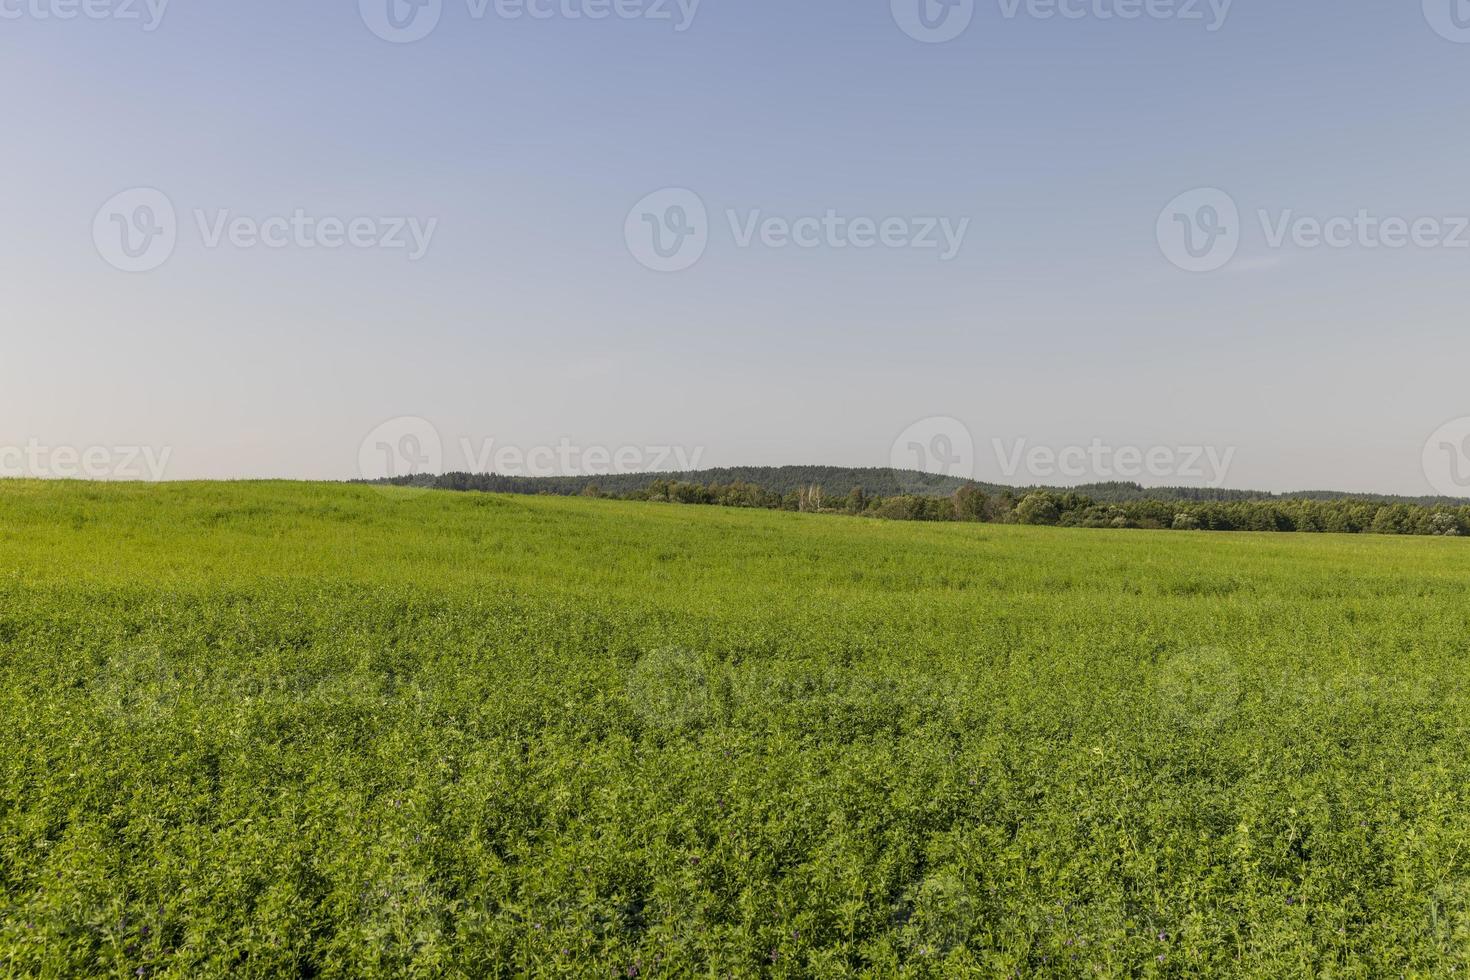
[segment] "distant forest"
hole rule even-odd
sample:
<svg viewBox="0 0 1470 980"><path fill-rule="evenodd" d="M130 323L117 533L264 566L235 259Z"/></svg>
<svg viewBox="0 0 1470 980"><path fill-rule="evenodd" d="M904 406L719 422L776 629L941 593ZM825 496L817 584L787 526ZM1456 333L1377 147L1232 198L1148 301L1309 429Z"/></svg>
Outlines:
<svg viewBox="0 0 1470 980"><path fill-rule="evenodd" d="M831 467L741 467L690 472L535 478L462 473L400 478L376 482L442 490L530 495L581 496L695 505L709 505L851 515L893 520L1011 523L1073 527L1237 531L1361 533L1456 536L1470 534L1470 501L1436 497L1410 497L1319 491L1285 494L1204 488L1146 488L1134 483L1102 483L1071 488L1007 487L912 471Z"/></svg>

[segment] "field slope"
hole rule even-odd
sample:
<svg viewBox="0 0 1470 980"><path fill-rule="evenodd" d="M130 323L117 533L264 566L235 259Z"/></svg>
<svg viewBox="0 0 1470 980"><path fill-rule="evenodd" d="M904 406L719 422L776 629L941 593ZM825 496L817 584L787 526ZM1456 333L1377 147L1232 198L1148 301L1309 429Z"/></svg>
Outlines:
<svg viewBox="0 0 1470 980"><path fill-rule="evenodd" d="M0 482L0 976L570 976L1465 976L1470 945L1470 542L1424 538L1225 535L885 523L771 512L302 484L87 485Z"/></svg>

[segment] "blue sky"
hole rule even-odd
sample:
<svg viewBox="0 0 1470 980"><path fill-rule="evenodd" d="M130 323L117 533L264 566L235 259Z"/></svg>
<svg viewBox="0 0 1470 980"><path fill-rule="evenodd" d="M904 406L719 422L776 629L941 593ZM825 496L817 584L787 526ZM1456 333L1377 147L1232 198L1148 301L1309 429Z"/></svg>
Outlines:
<svg viewBox="0 0 1470 980"><path fill-rule="evenodd" d="M445 468L464 466L461 444L682 447L705 465L812 463L887 465L900 432L926 418L955 419L975 441L975 476L1000 480L997 445L1231 448L1230 486L1430 492L1424 444L1443 423L1470 415L1464 372L1470 248L1454 247L1457 216L1470 214L1465 176L1470 48L1436 4L1235 3L1191 21L1164 0L1138 19L1105 18L1130 0L1086 0L1067 18L1008 0L977 1L968 29L948 43L922 43L901 30L891 2L701 1L689 22L673 0L646 16L587 19L587 0L558 0L545 17L512 19L447 0L431 33L404 45L375 36L358 1L224 5L172 0L151 31L145 2L92 0L99 18L57 19L69 0L0 0L0 76L8 93L0 277L5 289L0 445L168 447L170 477L352 477L374 427L401 416L427 420L442 439ZM914 247L742 246L737 228L772 218L787 225L831 212L845 221L899 219L911 238L930 220L968 221L957 255ZM1220 189L1239 208L1238 246L1224 267L1200 274L1176 267L1157 233L1166 204L1198 188ZM707 211L704 254L677 273L646 269L625 233L634 204L668 187L692 190ZM161 191L175 210L177 242L155 269L120 270L93 236L100 208L136 187ZM1343 248L1269 240L1268 224L1349 216L1437 222L1425 245L1376 249L1358 234ZM247 232L299 212L313 223L370 219L364 247L261 246ZM381 245L400 219L434 229L423 256ZM207 229L241 217L244 237L211 245ZM624 10L647 14L654 0L624 0Z"/></svg>

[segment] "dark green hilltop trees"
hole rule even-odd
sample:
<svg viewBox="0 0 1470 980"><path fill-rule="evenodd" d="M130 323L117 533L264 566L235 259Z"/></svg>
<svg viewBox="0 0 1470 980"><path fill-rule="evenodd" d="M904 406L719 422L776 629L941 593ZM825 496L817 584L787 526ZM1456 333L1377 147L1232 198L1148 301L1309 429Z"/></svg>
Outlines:
<svg viewBox="0 0 1470 980"><path fill-rule="evenodd" d="M437 489L559 496L584 496L683 504L842 514L893 520L1010 523L1064 527L1456 536L1470 534L1470 501L1431 497L1415 498L1318 492L1277 495L1261 492L1191 488L1147 488L1131 483L1104 483L1069 489L1007 487L909 471L828 467L785 467L781 468L736 468L684 473L653 473L584 477L513 477L460 473L402 478L384 482Z"/></svg>

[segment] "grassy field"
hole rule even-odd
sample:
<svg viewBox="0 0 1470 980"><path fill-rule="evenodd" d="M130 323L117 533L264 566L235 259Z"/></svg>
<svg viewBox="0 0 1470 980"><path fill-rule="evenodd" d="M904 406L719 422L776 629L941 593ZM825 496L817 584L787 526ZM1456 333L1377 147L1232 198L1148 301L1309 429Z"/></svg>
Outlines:
<svg viewBox="0 0 1470 980"><path fill-rule="evenodd" d="M770 512L297 484L119 486L1 482L0 496L0 976L486 976L1466 976L1470 956L1470 541L1436 539L1050 530L1004 526L895 524Z"/></svg>

